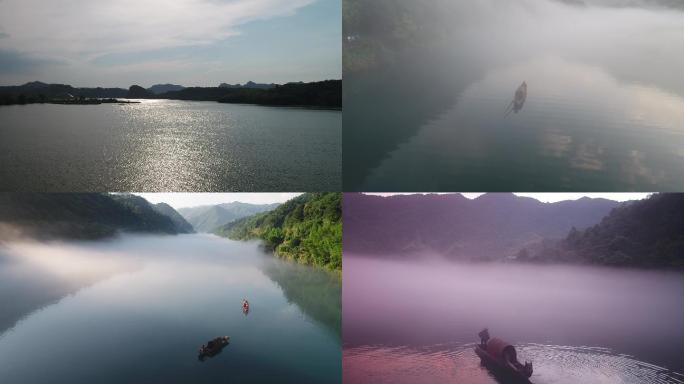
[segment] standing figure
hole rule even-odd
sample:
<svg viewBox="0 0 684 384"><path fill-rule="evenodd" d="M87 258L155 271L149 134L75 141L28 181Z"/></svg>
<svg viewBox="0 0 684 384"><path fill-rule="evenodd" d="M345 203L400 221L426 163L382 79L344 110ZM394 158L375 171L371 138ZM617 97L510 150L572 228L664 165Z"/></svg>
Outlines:
<svg viewBox="0 0 684 384"><path fill-rule="evenodd" d="M488 333L488 328L484 328L481 332L477 333L481 340L481 346L484 348L486 348L487 343L490 338L489 331Z"/></svg>

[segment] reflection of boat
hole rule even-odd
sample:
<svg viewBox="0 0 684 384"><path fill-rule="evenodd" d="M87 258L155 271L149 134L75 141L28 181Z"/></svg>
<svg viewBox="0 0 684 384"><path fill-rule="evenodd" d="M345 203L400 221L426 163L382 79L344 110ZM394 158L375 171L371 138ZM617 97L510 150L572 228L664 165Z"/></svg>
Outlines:
<svg viewBox="0 0 684 384"><path fill-rule="evenodd" d="M209 341L208 343L202 346L199 350L199 354L198 356L199 360L204 361L205 358L209 357L213 357L220 353L223 349L223 348L229 344L229 340L230 338L226 336L222 336Z"/></svg>
<svg viewBox="0 0 684 384"><path fill-rule="evenodd" d="M501 376L505 382L526 383L530 383L529 378L532 375L533 369L531 362L527 362L523 365L517 359L517 355L514 346L498 338L490 338L487 328L479 334L481 340L480 344L475 347L476 354L480 357L482 364L489 368L497 376Z"/></svg>
<svg viewBox="0 0 684 384"><path fill-rule="evenodd" d="M523 107L526 100L527 94L527 85L525 81L517 88L517 89L514 95L514 98L509 105L506 110L506 117L511 112L518 113Z"/></svg>

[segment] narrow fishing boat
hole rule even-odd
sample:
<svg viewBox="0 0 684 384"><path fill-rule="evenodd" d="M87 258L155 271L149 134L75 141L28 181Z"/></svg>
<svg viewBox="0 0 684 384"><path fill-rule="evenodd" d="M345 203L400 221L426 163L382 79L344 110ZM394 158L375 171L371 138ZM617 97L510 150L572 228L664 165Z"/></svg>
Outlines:
<svg viewBox="0 0 684 384"><path fill-rule="evenodd" d="M512 112L517 114L523 107L526 100L527 94L527 85L525 81L517 88L514 95L514 98L508 106L504 116L507 116Z"/></svg>
<svg viewBox="0 0 684 384"><path fill-rule="evenodd" d="M488 330L486 328L478 334L480 338L480 344L475 347L475 352L480 358L482 364L490 369L497 376L504 377L506 382L523 383L530 383L529 379L533 372L532 362L527 362L523 365L517 359L517 354L514 346L498 338L490 338Z"/></svg>
<svg viewBox="0 0 684 384"><path fill-rule="evenodd" d="M217 337L211 340L201 347L200 346L198 357L199 361L204 361L208 357L210 358L215 356L221 352L225 346L228 346L230 338L227 336L220 336L222 337Z"/></svg>

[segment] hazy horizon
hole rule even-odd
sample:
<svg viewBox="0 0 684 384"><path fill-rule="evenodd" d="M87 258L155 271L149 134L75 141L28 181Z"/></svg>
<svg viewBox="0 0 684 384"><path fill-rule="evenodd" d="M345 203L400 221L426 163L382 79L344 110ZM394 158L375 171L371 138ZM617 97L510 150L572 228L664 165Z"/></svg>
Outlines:
<svg viewBox="0 0 684 384"><path fill-rule="evenodd" d="M593 198L601 198L619 202L637 200L641 200L646 198L654 192L640 193L552 193L521 193L513 192L513 194L519 197L528 197L544 203L553 203L562 201L577 200L584 197ZM383 197L399 195L417 195L440 194L459 194L471 200L476 198L486 193L471 193L449 192L416 192L412 193L363 193L367 195L383 196Z"/></svg>
<svg viewBox="0 0 684 384"><path fill-rule="evenodd" d="M128 0L114 2L56 1L45 3L34 0L2 0L0 7L0 84L22 84L33 81L67 84L77 87L126 87L136 84L146 87L156 84L172 83L187 86L216 86L221 83L235 84L249 81L268 83L306 82L341 78L341 8L339 0L180 0L171 4L157 0L141 3Z"/></svg>
<svg viewBox="0 0 684 384"><path fill-rule="evenodd" d="M190 85L182 84L172 81L163 81L149 84L142 84L117 85L109 87L104 87L98 84L83 85L75 86L75 85L57 81L45 81L38 79L15 84L0 84L0 87L5 86L22 86L31 83L38 82L50 85L56 84L63 85L70 85L76 88L114 88L127 89L134 85L138 85L147 89L156 85L180 85L186 88L190 88L197 87L202 88L213 87L217 87L222 83L233 85L237 84L244 85L250 81L257 84L274 84L281 85L291 83L297 83L301 80L286 81L278 83L268 82L251 79L240 82L223 82L213 85ZM331 78L329 79L325 79L306 81L302 81L300 82L306 83L330 80L341 80L336 78L336 79Z"/></svg>
<svg viewBox="0 0 684 384"><path fill-rule="evenodd" d="M300 195L302 193L133 193L133 194L144 198L149 202L155 204L164 202L175 209L188 208L211 205L216 205L226 203L238 202L250 204L264 204L283 203L291 199Z"/></svg>

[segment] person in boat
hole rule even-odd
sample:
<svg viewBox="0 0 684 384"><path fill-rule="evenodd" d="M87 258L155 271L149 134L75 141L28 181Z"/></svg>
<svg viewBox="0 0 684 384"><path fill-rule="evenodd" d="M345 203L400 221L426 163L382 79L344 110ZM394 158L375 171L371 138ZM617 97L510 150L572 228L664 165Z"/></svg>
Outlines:
<svg viewBox="0 0 684 384"><path fill-rule="evenodd" d="M529 378L533 372L532 362L526 361L524 365L517 360L517 353L514 346L498 338L490 338L488 330L486 328L478 334L481 341L479 345L475 347L475 353L481 358L481 362L486 365L493 365L521 378Z"/></svg>
<svg viewBox="0 0 684 384"><path fill-rule="evenodd" d="M525 361L525 363L523 368L524 374L528 377L530 377L532 375L533 371L533 366L531 361Z"/></svg>
<svg viewBox="0 0 684 384"><path fill-rule="evenodd" d="M243 299L242 304L243 310L248 310L249 308L249 302L245 299Z"/></svg>
<svg viewBox="0 0 684 384"><path fill-rule="evenodd" d="M481 341L480 345L484 348L486 348L487 342L490 338L489 331L488 333L488 328L484 328L481 332L478 333L478 337L479 336Z"/></svg>

